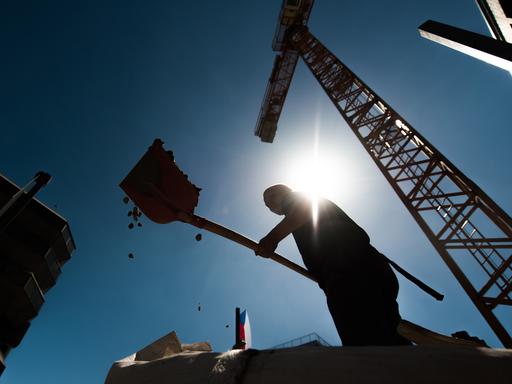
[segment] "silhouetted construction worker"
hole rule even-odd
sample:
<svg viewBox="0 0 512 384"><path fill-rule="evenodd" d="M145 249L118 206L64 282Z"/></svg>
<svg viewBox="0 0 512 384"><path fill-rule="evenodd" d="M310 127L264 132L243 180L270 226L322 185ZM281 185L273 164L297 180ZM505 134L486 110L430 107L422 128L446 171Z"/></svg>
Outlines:
<svg viewBox="0 0 512 384"><path fill-rule="evenodd" d="M400 318L396 297L398 293L398 281L386 260L376 249L371 246L369 236L344 211L327 199L318 199L317 209L314 209L312 200L284 185L279 184L266 189L263 196L265 204L272 212L286 217L259 241L258 255L265 257L274 252L279 242L290 234L293 235L306 267L317 280L327 297L327 304L342 342L346 346L379 345L410 345L409 341L400 336L396 331Z"/></svg>

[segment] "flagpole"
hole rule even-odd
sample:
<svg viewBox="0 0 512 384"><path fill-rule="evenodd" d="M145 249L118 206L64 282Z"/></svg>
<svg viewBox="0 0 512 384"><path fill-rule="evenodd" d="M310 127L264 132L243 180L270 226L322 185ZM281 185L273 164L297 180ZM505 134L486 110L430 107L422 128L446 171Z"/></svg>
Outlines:
<svg viewBox="0 0 512 384"><path fill-rule="evenodd" d="M236 307L235 312L235 342L234 349L240 349L241 340L240 339L240 308L238 307Z"/></svg>

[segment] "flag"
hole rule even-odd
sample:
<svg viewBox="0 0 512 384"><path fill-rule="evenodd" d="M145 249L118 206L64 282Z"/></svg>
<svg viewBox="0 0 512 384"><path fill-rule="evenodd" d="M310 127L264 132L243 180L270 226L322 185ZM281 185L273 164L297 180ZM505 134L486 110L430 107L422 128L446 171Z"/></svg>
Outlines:
<svg viewBox="0 0 512 384"><path fill-rule="evenodd" d="M248 315L247 310L244 310L240 315L240 340L245 343L244 348L241 349L248 349L252 347L252 340L251 329Z"/></svg>

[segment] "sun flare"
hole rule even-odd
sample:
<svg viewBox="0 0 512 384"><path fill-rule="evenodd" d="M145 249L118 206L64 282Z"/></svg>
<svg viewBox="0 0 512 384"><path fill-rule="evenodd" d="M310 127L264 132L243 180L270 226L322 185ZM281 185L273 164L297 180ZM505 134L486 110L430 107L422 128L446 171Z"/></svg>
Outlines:
<svg viewBox="0 0 512 384"><path fill-rule="evenodd" d="M346 170L342 171L341 161L338 157L320 154L315 150L308 156L300 156L291 162L286 172L286 179L285 183L294 190L305 194L311 199L312 205L312 209L313 221L316 223L318 215L318 200L321 196L335 201L340 195L344 193L346 188L347 174ZM345 183L341 180L345 178Z"/></svg>
<svg viewBox="0 0 512 384"><path fill-rule="evenodd" d="M321 197L333 198L340 193L341 185L340 177L342 176L339 167L335 159L325 157L314 153L310 156L302 157L292 163L287 172L286 182L292 189L303 193L314 199Z"/></svg>

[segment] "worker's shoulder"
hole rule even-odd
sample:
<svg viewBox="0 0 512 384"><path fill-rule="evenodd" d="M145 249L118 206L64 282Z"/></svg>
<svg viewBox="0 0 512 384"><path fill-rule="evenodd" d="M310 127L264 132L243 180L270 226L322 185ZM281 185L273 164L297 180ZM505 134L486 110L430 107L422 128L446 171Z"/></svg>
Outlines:
<svg viewBox="0 0 512 384"><path fill-rule="evenodd" d="M330 211L342 213L344 214L344 212L337 204L326 198L319 198L317 203L318 203L319 210L320 209L322 209Z"/></svg>
<svg viewBox="0 0 512 384"><path fill-rule="evenodd" d="M340 207L330 200L326 198L322 197L315 197L303 192L299 191L292 191L287 197L284 204L291 207L297 204L302 204L310 206L312 205L316 205L324 207L327 209L331 209L338 210L342 211Z"/></svg>

